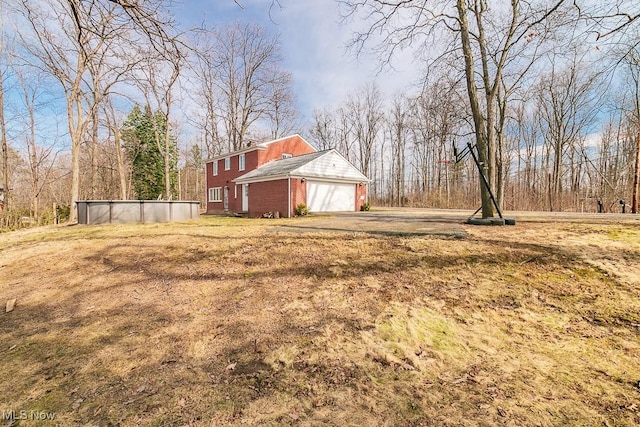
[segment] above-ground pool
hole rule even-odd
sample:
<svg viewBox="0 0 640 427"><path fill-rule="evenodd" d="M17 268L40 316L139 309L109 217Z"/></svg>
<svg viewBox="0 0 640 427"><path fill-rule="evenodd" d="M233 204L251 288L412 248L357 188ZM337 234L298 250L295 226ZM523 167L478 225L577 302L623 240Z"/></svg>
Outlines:
<svg viewBox="0 0 640 427"><path fill-rule="evenodd" d="M153 223L179 221L199 218L200 201L165 201L143 200L87 200L77 202L78 224L110 224L139 223Z"/></svg>

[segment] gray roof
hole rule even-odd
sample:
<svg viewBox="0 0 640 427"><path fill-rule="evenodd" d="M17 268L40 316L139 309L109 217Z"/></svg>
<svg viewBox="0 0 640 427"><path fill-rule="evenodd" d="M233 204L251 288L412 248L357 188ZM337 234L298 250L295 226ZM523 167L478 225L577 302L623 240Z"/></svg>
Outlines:
<svg viewBox="0 0 640 427"><path fill-rule="evenodd" d="M304 165L322 156L332 150L326 150L308 154L300 155L284 159L280 159L269 162L235 179L240 180L260 178L275 176L287 175Z"/></svg>
<svg viewBox="0 0 640 427"><path fill-rule="evenodd" d="M256 169L237 178L232 182L241 183L247 183L281 179L288 177L294 177L352 183L357 182L369 182L369 179L363 174L345 158L334 149L327 150L293 157L286 159L275 160L265 164Z"/></svg>

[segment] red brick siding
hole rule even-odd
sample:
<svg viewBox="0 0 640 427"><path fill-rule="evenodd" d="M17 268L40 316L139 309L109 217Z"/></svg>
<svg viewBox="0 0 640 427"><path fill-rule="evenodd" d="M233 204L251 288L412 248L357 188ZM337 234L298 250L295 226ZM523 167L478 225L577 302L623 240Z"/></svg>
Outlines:
<svg viewBox="0 0 640 427"><path fill-rule="evenodd" d="M242 209L241 186L238 186L236 199L234 189L235 185L232 180L256 168L258 164L258 150L245 153L245 169L241 171L238 170L239 166L239 154L231 155L231 168L228 170L224 170L224 157L216 160L206 163L207 195L207 213L220 212L224 211L224 202L209 202L208 195L208 189L216 187L229 187L229 212L240 212ZM213 176L213 163L218 162L218 176Z"/></svg>
<svg viewBox="0 0 640 427"><path fill-rule="evenodd" d="M206 165L206 195L205 193L206 201L206 209L208 213L217 212L223 211L223 203L219 202L213 203L209 201L209 189L216 187L221 187L225 186L224 181L218 180L218 177L213 177L213 162L207 162Z"/></svg>
<svg viewBox="0 0 640 427"><path fill-rule="evenodd" d="M242 212L242 188L238 185L237 192L238 198L234 190L234 179L272 160L283 158L281 154L286 153L296 156L315 152L316 150L305 142L298 136L293 136L268 145L265 149L257 148L251 151L245 152L245 170L239 172L239 154L230 153L231 163L231 169L224 171L224 157L206 164L206 177L207 189L206 198L207 213L224 212L224 202L209 202L209 188L229 186L229 199L228 211L233 212ZM277 195L273 194L269 197L277 197L286 200L287 192L287 187L283 187L282 194ZM249 195L249 207L252 212L252 186L262 184L250 184ZM218 175L213 176L213 162L218 162ZM303 185L303 192L298 203L306 201L306 192ZM278 208L282 215L286 216L286 203L284 209ZM256 215L276 209L269 208L262 212L256 211ZM265 205L258 199L258 209ZM265 183L269 189L269 183Z"/></svg>
<svg viewBox="0 0 640 427"><path fill-rule="evenodd" d="M300 178L291 178L291 196L292 200L291 207L291 216L295 216L295 209L298 204L302 203L306 203L306 182L302 183Z"/></svg>
<svg viewBox="0 0 640 427"><path fill-rule="evenodd" d="M245 170L240 173L240 175L244 174L252 170L256 169L259 165L259 157L261 150L259 149L245 153Z"/></svg>
<svg viewBox="0 0 640 427"><path fill-rule="evenodd" d="M287 216L288 204L288 179L281 179L283 180L270 181L253 183L249 184L249 216L253 217L257 217L267 212L279 211L281 216Z"/></svg>
<svg viewBox="0 0 640 427"><path fill-rule="evenodd" d="M367 202L367 184L365 183L361 186L357 184L355 185L356 189L356 206L354 210L359 211L362 205L366 202Z"/></svg>
<svg viewBox="0 0 640 427"><path fill-rule="evenodd" d="M242 211L242 186L233 183L229 183L229 212L238 212ZM237 188L234 192L234 190L237 186Z"/></svg>
<svg viewBox="0 0 640 427"><path fill-rule="evenodd" d="M283 152L295 156L316 152L316 150L302 140L302 138L296 135L286 139L267 145L267 149L259 152L259 161L260 165L272 160L281 159Z"/></svg>

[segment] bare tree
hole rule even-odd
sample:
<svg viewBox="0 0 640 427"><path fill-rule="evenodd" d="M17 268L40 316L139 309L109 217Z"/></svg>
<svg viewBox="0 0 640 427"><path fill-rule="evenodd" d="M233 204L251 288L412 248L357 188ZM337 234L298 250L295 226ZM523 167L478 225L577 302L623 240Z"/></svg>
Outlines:
<svg viewBox="0 0 640 427"><path fill-rule="evenodd" d="M281 57L278 37L270 35L259 25L235 23L223 27L215 33L215 57L212 65L217 71L216 84L220 98L221 116L229 143L228 150L238 150L243 146L247 133L252 125L272 111L272 96L279 90L287 90L288 79L287 73L280 68Z"/></svg>
<svg viewBox="0 0 640 427"><path fill-rule="evenodd" d="M177 152L174 139L175 135L172 131L171 113L175 103L174 96L175 85L178 81L185 58L183 54L177 47L171 52L166 52L162 55L149 55L145 60L145 64L141 71L144 78L137 80L144 94L148 106L162 115L163 121L152 120L155 141L158 149L164 160L164 178L165 198L172 199L174 188L172 177L177 161ZM165 128L161 129L162 124Z"/></svg>
<svg viewBox="0 0 640 427"><path fill-rule="evenodd" d="M9 200L10 190L9 186L10 182L9 177L9 148L7 138L4 103L4 83L6 70L5 63L4 31L0 29L0 145L2 153L2 170L3 174L2 184L4 193L2 199L0 199L0 208L8 210L9 208Z"/></svg>
<svg viewBox="0 0 640 427"><path fill-rule="evenodd" d="M185 161L184 166L181 170L180 177L182 193L181 198L184 200L197 200L202 198L205 192L205 183L202 179L205 169L205 159L201 147L195 143L188 149L184 150L183 157Z"/></svg>
<svg viewBox="0 0 640 427"><path fill-rule="evenodd" d="M638 23L640 22L640 6L636 0L614 0L606 2L595 2L580 9L580 15L585 18L591 24L590 31L596 32L596 40L607 47L612 48L610 53L614 60L614 68L622 64L630 75L632 90L637 100L638 92L638 52L640 48L640 35ZM636 156L634 160L634 182L632 190L632 213L638 213L638 189L640 185L640 107L638 102L630 111L632 117L636 115L636 139L637 143Z"/></svg>
<svg viewBox="0 0 640 427"><path fill-rule="evenodd" d="M353 125L349 117L348 109L343 104L335 110L335 134L336 140L335 147L348 161L355 163L357 157L354 146L355 144L353 136Z"/></svg>
<svg viewBox="0 0 640 427"><path fill-rule="evenodd" d="M580 12L580 16L588 20L591 24L590 31L596 32L596 41L601 41L608 42L618 36L623 36L631 30L640 20L640 7L636 1L632 0L613 0L609 1L592 2L578 1L574 1ZM640 40L636 40L633 47L636 47Z"/></svg>
<svg viewBox="0 0 640 427"><path fill-rule="evenodd" d="M37 40L37 44L30 43L26 37L22 38L24 46L32 57L38 58L41 67L57 79L61 85L65 93L69 134L71 142L71 168L72 172L71 189L71 210L70 221L74 222L77 218L75 203L79 198L80 176L80 149L83 136L88 123L85 110L83 80L83 75L87 69L88 55L87 48L90 44L89 40L90 34L81 30L78 19L80 13L75 4L60 0L51 5L51 9L46 10L39 4L30 0L21 0L25 17L31 29Z"/></svg>
<svg viewBox="0 0 640 427"><path fill-rule="evenodd" d="M600 75L596 72L589 72L579 65L576 57L575 62L569 64L560 71L556 69L558 65L553 64L551 73L541 78L539 97L539 104L546 143L548 148L550 166L549 175L549 210L562 210L563 194L566 189L573 193L577 189L580 161L576 160L574 156L583 157L579 149L581 141L589 131L589 126L594 122L599 106L599 97L593 90ZM565 162L570 176L568 181L565 177Z"/></svg>
<svg viewBox="0 0 640 427"><path fill-rule="evenodd" d="M584 167L588 180L584 183L588 192L584 195L587 200L587 194L600 200L605 207L615 205L623 198L624 192L630 188L629 181L631 168L629 162L631 156L627 146L630 139L635 143L635 137L629 138L625 131L626 126L624 114L619 109L611 114L599 133L599 137L594 147L581 147L585 165ZM587 152L595 150L595 157Z"/></svg>
<svg viewBox="0 0 640 427"><path fill-rule="evenodd" d="M97 194L99 158L99 133L101 125L100 114L113 108L111 97L115 96L113 90L120 83L129 77L132 70L139 64L140 60L130 43L122 43L128 34L133 34L130 23L119 19L115 6L108 9L97 8L93 13L95 21L100 22L101 34L95 40L91 55L87 57L87 69L89 80L86 84L87 88L87 105L89 110L90 122L88 126L90 146L91 167L89 176L90 182L89 196L96 199ZM102 106L106 102L109 106Z"/></svg>
<svg viewBox="0 0 640 427"><path fill-rule="evenodd" d="M86 100L90 91L85 84L85 75L89 72L90 66L102 52L104 41L113 37L120 37L120 43L149 42L156 51L163 52L175 45L173 39L167 35L171 28L169 21L162 18L163 1L156 1L131 3L120 0L91 0L87 1L67 0L55 0L46 6L34 0L20 0L21 11L33 35L35 42L25 35L21 36L23 46L33 58L37 58L40 67L48 72L58 80L65 94L69 135L71 142L71 209L70 222L76 221L77 213L75 203L80 195L80 153L82 140L89 125L93 113L98 107L87 105ZM125 24L130 26L135 32L121 32Z"/></svg>
<svg viewBox="0 0 640 427"><path fill-rule="evenodd" d="M416 183L414 187L417 192L423 192L425 196L433 190L439 205L443 199L442 191L444 187L448 207L450 193L449 176L451 146L456 142L456 137L464 132L462 128L464 125L460 119L462 105L459 94L459 81L444 73L431 76L425 81L421 93L412 99L410 105L410 126L413 137L413 165Z"/></svg>
<svg viewBox="0 0 640 427"><path fill-rule="evenodd" d="M408 100L404 97L398 96L393 101L388 121L388 125L391 154L391 170L390 177L391 187L390 196L392 204L400 206L403 205L405 197L405 172L406 163L405 158L407 142L410 134L409 129L409 119L408 115L409 111Z"/></svg>
<svg viewBox="0 0 640 427"><path fill-rule="evenodd" d="M190 50L193 59L187 64L194 75L193 80L198 107L192 117L188 118L199 131L205 146L207 158L211 158L220 154L227 149L227 145L223 141L219 131L221 121L219 104L221 100L217 93L217 84L219 72L216 67L216 52L215 33L207 29L203 29L191 33Z"/></svg>
<svg viewBox="0 0 640 427"><path fill-rule="evenodd" d="M292 89L292 78L291 73L277 69L273 71L274 77L273 83L270 87L269 102L269 106L266 111L266 116L269 122L271 133L271 138L276 139L290 134L300 127L299 120L300 115L296 106L295 95Z"/></svg>
<svg viewBox="0 0 640 427"><path fill-rule="evenodd" d="M334 148L336 144L336 129L335 118L333 112L326 108L324 109L320 109L314 110L313 114L312 123L309 132L314 141L320 150L324 150Z"/></svg>
<svg viewBox="0 0 640 427"><path fill-rule="evenodd" d="M114 151L116 158L117 170L119 186L120 200L126 200L129 198L129 189L127 169L125 165L125 158L123 151L121 133L123 119L118 114L115 109L111 98L107 98L103 104L104 114L106 124L109 134L113 140L114 146Z"/></svg>
<svg viewBox="0 0 640 427"><path fill-rule="evenodd" d="M347 16L353 16L361 12L370 20L371 24L366 32L356 34L353 45L359 52L367 44L374 44L377 51L386 55L383 60L389 61L396 50L418 43L431 42L439 33L455 34L463 61L468 101L471 113L479 159L486 168L490 186L496 187L496 102L505 67L514 52L521 52L520 46L526 43L536 34L545 32L545 25L552 16L558 12L565 1L559 0L552 2L529 2L514 0L500 8L490 9L486 0L465 0L429 2L414 0L391 1L383 0L341 0L342 5L346 6ZM481 184L482 217L493 217L494 211L489 195L489 189ZM382 38L375 42L374 36L382 33Z"/></svg>
<svg viewBox="0 0 640 427"><path fill-rule="evenodd" d="M538 181L541 172L539 167L540 157L540 149L543 145L541 128L538 124L539 111L535 109L536 105L528 106L526 102L522 101L513 105L512 113L513 117L508 131L513 137L517 141L514 146L516 161L516 168L517 188L515 189L517 198L517 206L521 209L533 209L538 203L541 196L541 188ZM530 88L520 88L525 97L529 98Z"/></svg>
<svg viewBox="0 0 640 427"><path fill-rule="evenodd" d="M632 213L638 213L639 196L640 186L640 49L633 49L624 57L627 68L630 82L632 86L632 94L631 101L632 107L629 112L631 123L635 123L635 134L636 144L635 157L633 160L634 166L632 192L632 206L631 204Z"/></svg>
<svg viewBox="0 0 640 427"><path fill-rule="evenodd" d="M38 96L41 91L40 83L43 78L42 73L30 76L27 76L24 68L14 67L14 73L20 84L22 91L24 107L26 111L25 126L23 133L27 152L27 161L30 174L31 188L31 211L34 218L39 219L41 193L47 182L47 176L50 172L53 161L49 160L52 154L58 155L54 151L55 145L55 141L44 147L38 144L36 133L36 104Z"/></svg>
<svg viewBox="0 0 640 427"><path fill-rule="evenodd" d="M384 120L384 114L382 108L382 99L380 91L377 86L373 84L369 84L351 94L346 104L346 109L358 150L358 154L357 158L359 163L360 169L366 176L370 175L370 166L372 162L372 156L381 131Z"/></svg>

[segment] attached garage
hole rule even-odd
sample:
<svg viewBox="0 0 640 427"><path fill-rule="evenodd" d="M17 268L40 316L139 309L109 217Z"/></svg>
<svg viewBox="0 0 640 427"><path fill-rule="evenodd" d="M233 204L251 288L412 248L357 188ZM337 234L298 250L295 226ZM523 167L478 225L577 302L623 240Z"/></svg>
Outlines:
<svg viewBox="0 0 640 427"><path fill-rule="evenodd" d="M335 150L331 149L272 161L233 180L235 184L248 188L247 210L251 216L258 216L264 213L278 211L282 216L293 217L296 207L303 203L311 213L330 212L357 211L366 201L366 194L368 179L349 162Z"/></svg>
<svg viewBox="0 0 640 427"><path fill-rule="evenodd" d="M321 181L313 181L309 180L306 187L307 195L307 206L310 212L329 212L354 211L356 204L356 189L354 184L350 184Z"/></svg>

